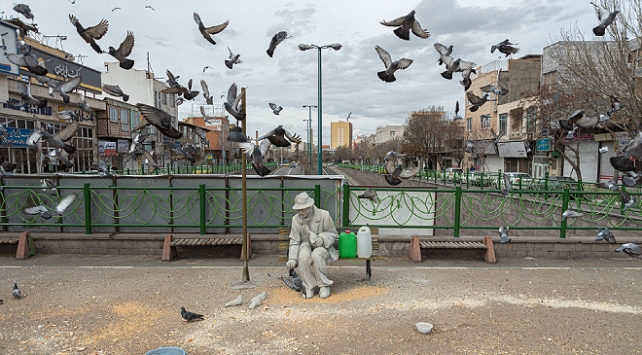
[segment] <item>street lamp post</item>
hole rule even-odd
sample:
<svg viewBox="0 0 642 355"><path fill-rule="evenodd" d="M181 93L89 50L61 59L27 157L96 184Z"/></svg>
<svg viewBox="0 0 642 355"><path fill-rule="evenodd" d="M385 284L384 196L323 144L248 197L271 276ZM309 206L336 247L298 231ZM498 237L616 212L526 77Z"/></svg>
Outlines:
<svg viewBox="0 0 642 355"><path fill-rule="evenodd" d="M315 48L318 50L318 143L317 141L318 149L318 156L317 167L318 175L323 175L322 168L322 69L321 50L330 48L336 51L341 49L342 45L335 42L334 44L319 46L312 44L311 45L301 44L298 46L301 51L309 50Z"/></svg>
<svg viewBox="0 0 642 355"><path fill-rule="evenodd" d="M308 151L309 163L309 167L311 167L312 157L312 147L311 149L313 139L312 135L311 124L311 110L312 108L316 108L319 106L315 105L303 105L303 108L309 108L309 112L308 127Z"/></svg>

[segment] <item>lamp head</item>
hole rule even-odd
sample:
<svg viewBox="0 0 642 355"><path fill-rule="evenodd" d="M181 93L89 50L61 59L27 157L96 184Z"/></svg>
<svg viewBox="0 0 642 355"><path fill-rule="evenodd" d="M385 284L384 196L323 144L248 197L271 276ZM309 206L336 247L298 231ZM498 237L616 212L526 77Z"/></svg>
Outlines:
<svg viewBox="0 0 642 355"><path fill-rule="evenodd" d="M311 46L306 44L301 44L298 46L301 51L304 51L309 50L315 48Z"/></svg>
<svg viewBox="0 0 642 355"><path fill-rule="evenodd" d="M342 47L342 45L338 43L336 43L328 45L328 47L334 49L336 51L340 50Z"/></svg>
<svg viewBox="0 0 642 355"><path fill-rule="evenodd" d="M228 136L226 140L229 142L235 142L239 143L244 142L242 143L247 142L247 137L243 133L241 127L237 126L236 126L232 128L232 131Z"/></svg>

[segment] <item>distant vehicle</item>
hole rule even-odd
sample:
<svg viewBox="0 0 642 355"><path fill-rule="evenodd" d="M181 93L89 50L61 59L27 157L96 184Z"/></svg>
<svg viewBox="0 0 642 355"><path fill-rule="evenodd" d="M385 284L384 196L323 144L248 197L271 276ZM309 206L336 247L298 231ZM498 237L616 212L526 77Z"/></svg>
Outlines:
<svg viewBox="0 0 642 355"><path fill-rule="evenodd" d="M463 177L464 171L460 168L445 168L444 173L444 178L448 181L453 181L460 182Z"/></svg>
<svg viewBox="0 0 642 355"><path fill-rule="evenodd" d="M531 175L527 173L519 172L507 172L502 174L504 174L508 176L512 184L513 188L529 189L533 183L533 179ZM504 181L503 176L499 181L500 184L498 185L496 180L494 184L495 188L500 189L504 187Z"/></svg>
<svg viewBox="0 0 642 355"><path fill-rule="evenodd" d="M484 173L477 171L470 173L469 180L471 185L478 186L482 186L486 187L495 185L497 181L499 175L496 173Z"/></svg>
<svg viewBox="0 0 642 355"><path fill-rule="evenodd" d="M559 176L548 176L548 179L544 178L539 179L535 180L534 188L536 188L539 190L545 190L545 187L548 186L547 190L562 190L567 188L571 190L577 189L577 181L571 177Z"/></svg>

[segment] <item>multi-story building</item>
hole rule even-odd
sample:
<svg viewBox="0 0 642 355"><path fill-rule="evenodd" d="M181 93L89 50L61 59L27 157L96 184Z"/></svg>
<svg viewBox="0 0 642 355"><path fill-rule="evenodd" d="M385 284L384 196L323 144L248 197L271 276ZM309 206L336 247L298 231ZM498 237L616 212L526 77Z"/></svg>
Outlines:
<svg viewBox="0 0 642 355"><path fill-rule="evenodd" d="M230 125L228 116L224 114L225 111L221 105L205 105L203 107L207 118L200 115L196 115L193 111L191 115L184 119L186 123L203 128L207 130L207 138L210 144L204 148L207 157L216 164L225 164L234 143L227 142L226 139L230 131Z"/></svg>
<svg viewBox="0 0 642 355"><path fill-rule="evenodd" d="M352 148L352 124L348 121L339 121L337 122L331 122L331 148L335 149L341 146Z"/></svg>
<svg viewBox="0 0 642 355"><path fill-rule="evenodd" d="M404 131L405 127L402 125L388 125L384 126L377 126L375 136L376 137L375 142L376 144L380 144L395 138L402 138Z"/></svg>

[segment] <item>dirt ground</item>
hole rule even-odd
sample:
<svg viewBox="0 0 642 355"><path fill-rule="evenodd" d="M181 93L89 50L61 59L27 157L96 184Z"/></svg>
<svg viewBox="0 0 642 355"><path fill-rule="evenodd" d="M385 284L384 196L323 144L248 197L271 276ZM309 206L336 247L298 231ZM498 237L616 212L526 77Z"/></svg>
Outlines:
<svg viewBox="0 0 642 355"><path fill-rule="evenodd" d="M477 260L430 260L415 264L402 258L373 262L373 281L366 281L364 262L343 260L329 268L329 276L336 281L330 298L304 300L300 294L286 288L282 281L267 275L285 275L285 269L271 255L255 257L250 263L251 289L236 289L231 285L242 279L242 264L236 259L182 259L169 263L161 263L158 257L67 255L39 255L26 261L18 261L10 257L0 257L0 297L5 301L0 307L0 347L5 355L48 354L143 354L158 347L173 346L182 348L189 354L573 354L640 354L639 335L642 324L642 263L633 259L568 260L504 259L493 265ZM205 321L184 324L179 311L180 306L205 315ZM250 299L265 290L268 297L259 308L249 309ZM432 334L419 334L414 324L421 321L435 324ZM12 299L10 292L15 279L26 296L22 299ZM223 306L241 294L245 303L241 306L228 308Z"/></svg>

